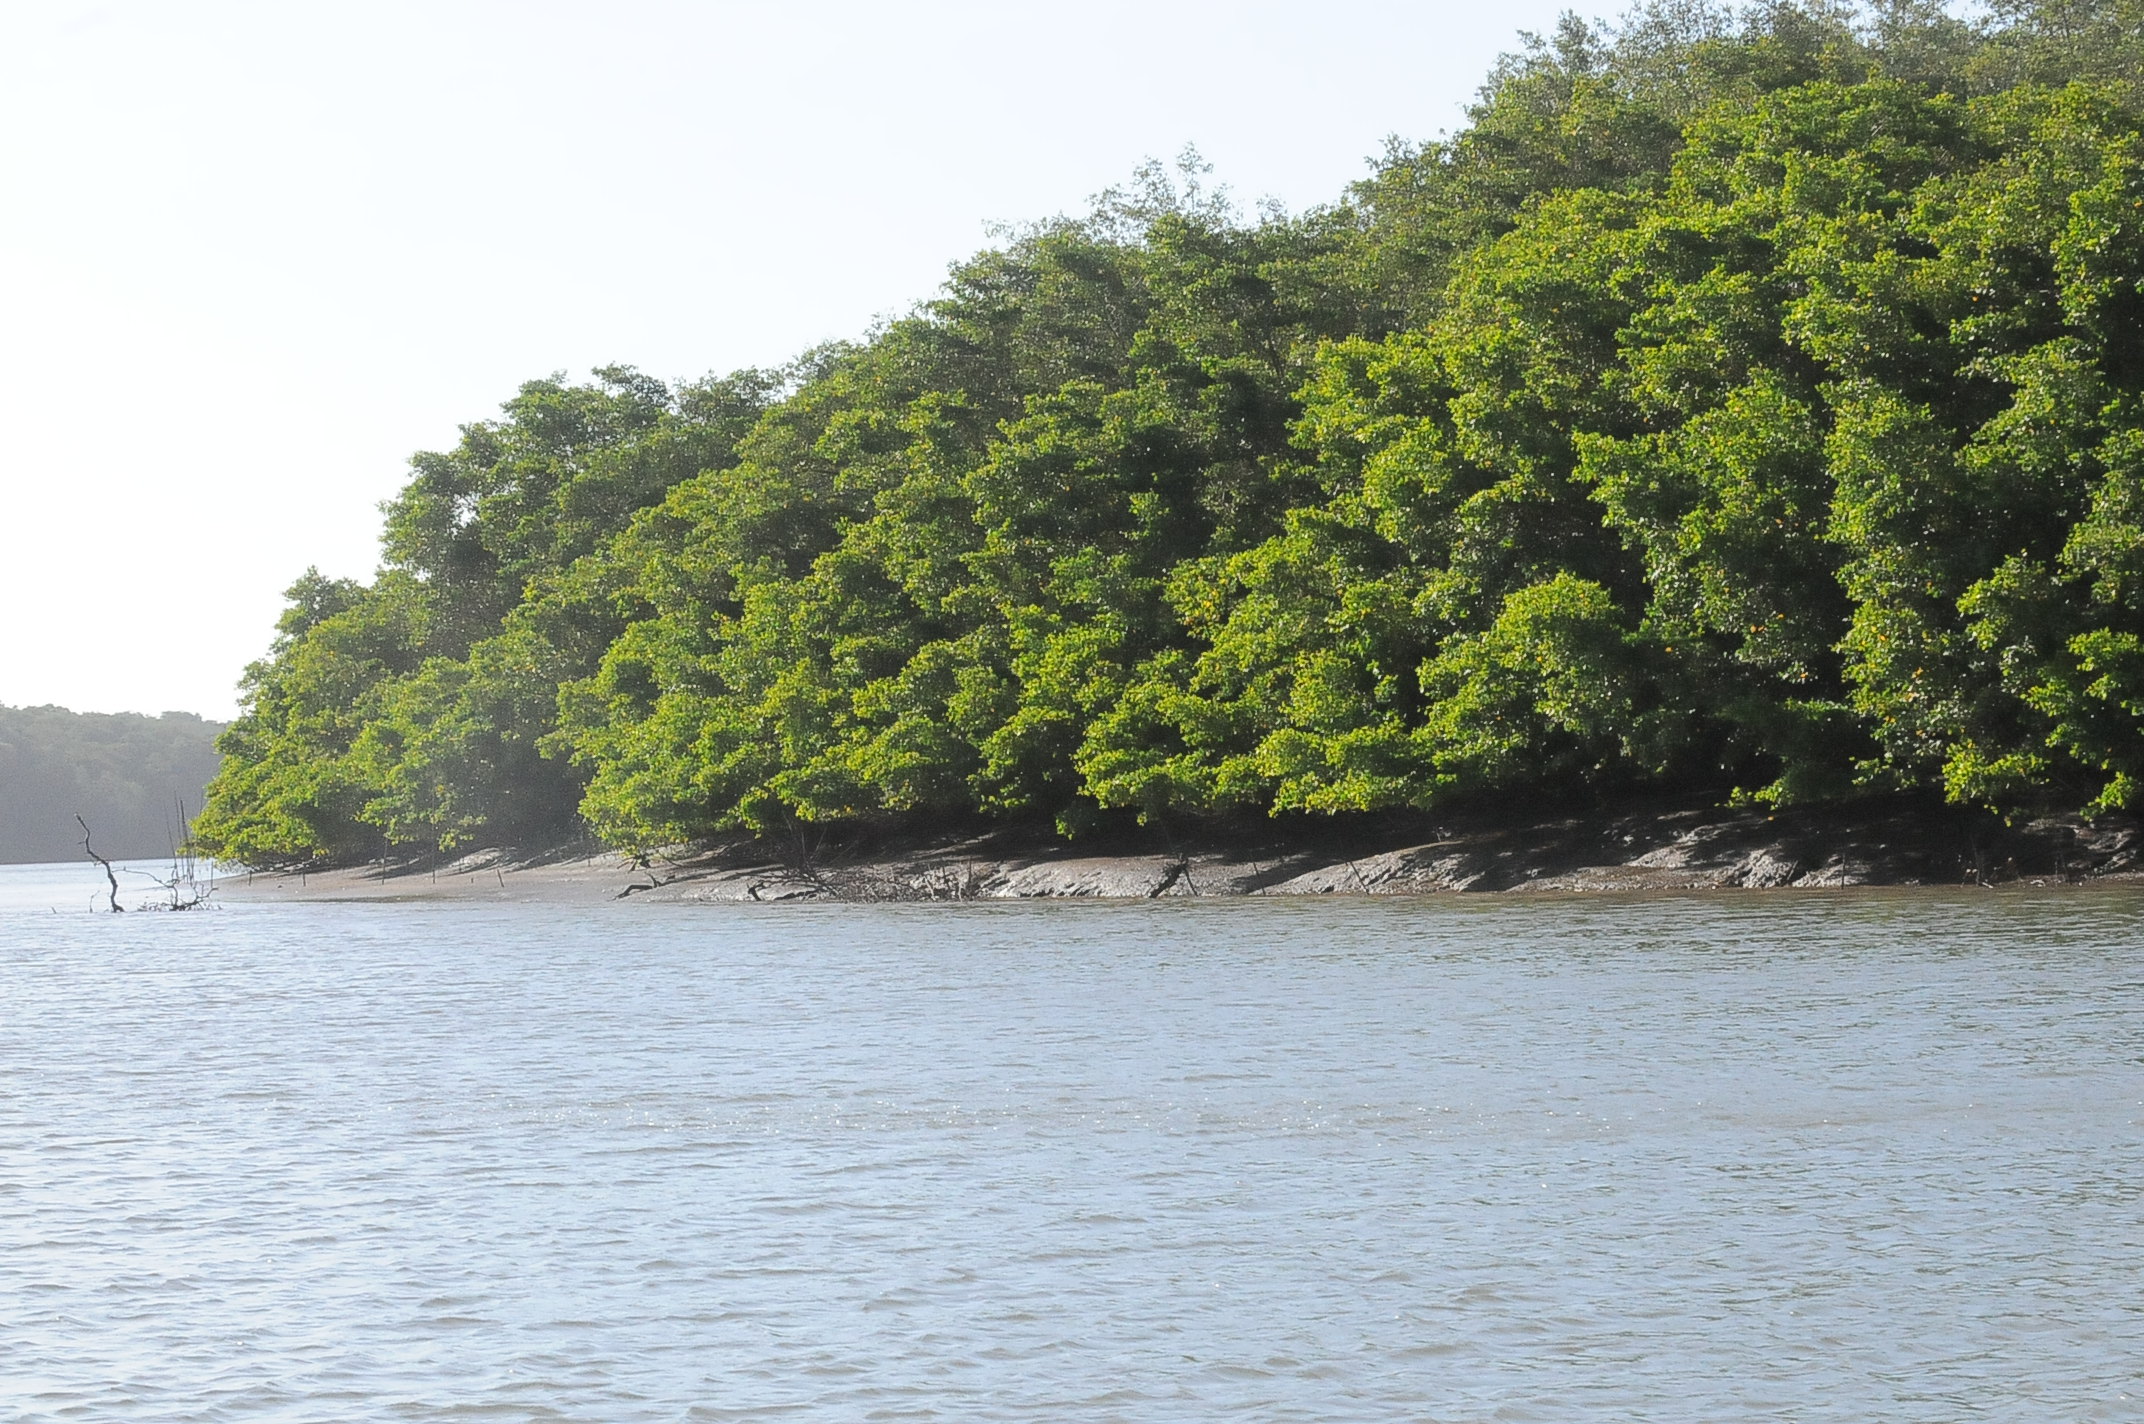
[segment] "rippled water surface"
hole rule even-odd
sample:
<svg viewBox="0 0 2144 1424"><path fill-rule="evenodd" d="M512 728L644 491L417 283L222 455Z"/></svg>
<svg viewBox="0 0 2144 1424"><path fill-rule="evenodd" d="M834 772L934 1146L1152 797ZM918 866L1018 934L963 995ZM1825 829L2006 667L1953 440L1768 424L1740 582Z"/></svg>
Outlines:
<svg viewBox="0 0 2144 1424"><path fill-rule="evenodd" d="M207 914L95 916L61 872L0 868L0 1409L7 1420L911 1420L2067 1420L2144 1418L2144 899L2121 892L887 907L232 905Z"/></svg>

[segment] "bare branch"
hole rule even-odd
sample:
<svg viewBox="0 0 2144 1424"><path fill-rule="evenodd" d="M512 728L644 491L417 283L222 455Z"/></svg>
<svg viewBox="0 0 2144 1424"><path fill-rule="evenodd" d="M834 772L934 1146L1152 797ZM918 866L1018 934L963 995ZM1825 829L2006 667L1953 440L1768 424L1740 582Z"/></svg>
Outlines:
<svg viewBox="0 0 2144 1424"><path fill-rule="evenodd" d="M81 844L86 855L104 869L109 884L108 901L110 913L120 913L124 910L117 900L119 887L113 867L107 859L95 851L91 844L91 832L78 812L75 818L82 831Z"/></svg>

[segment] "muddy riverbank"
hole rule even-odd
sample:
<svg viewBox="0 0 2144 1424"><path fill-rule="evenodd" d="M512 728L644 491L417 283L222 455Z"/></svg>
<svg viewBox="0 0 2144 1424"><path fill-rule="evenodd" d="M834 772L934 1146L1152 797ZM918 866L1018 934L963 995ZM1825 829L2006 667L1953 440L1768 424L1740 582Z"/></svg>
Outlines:
<svg viewBox="0 0 2144 1424"><path fill-rule="evenodd" d="M2144 837L2135 818L2050 817L2016 824L1940 805L1862 804L1777 811L1683 805L1594 814L1479 813L1474 816L1275 828L1146 829L1082 842L1017 831L919 836L913 830L835 833L670 849L638 859L583 846L398 859L320 871L245 875L223 881L218 896L227 899L466 898L574 902L640 898L667 901L921 900L1357 894L1520 893L1823 889L1854 886L2144 884Z"/></svg>

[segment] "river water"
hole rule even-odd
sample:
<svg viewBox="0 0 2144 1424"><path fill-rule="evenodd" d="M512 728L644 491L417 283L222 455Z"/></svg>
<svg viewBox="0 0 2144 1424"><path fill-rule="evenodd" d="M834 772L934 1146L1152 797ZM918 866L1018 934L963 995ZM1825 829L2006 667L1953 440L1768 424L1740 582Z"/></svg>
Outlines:
<svg viewBox="0 0 2144 1424"><path fill-rule="evenodd" d="M6 867L0 877L0 1409L7 1420L801 1420L2046 1421L2144 1418L2144 896L2118 891L905 906L236 905L187 915L92 915L79 870Z"/></svg>

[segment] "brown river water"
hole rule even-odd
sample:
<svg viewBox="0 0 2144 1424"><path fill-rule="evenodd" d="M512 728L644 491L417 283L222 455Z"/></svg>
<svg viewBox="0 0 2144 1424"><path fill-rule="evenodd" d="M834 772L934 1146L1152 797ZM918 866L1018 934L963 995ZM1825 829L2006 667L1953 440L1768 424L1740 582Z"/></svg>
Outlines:
<svg viewBox="0 0 2144 1424"><path fill-rule="evenodd" d="M846 906L239 904L188 914L94 915L80 868L0 866L0 1419L77 1420L1891 1421L2144 1419L2144 902L2136 891L1748 893L1709 896Z"/></svg>

